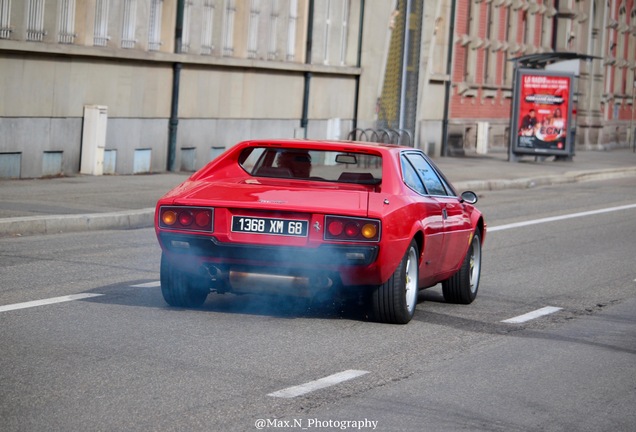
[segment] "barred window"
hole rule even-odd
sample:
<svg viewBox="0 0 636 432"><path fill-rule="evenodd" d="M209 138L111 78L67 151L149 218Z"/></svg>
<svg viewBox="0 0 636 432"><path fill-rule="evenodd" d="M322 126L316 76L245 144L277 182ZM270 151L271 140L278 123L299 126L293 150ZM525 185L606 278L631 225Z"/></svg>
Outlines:
<svg viewBox="0 0 636 432"><path fill-rule="evenodd" d="M93 46L106 46L110 38L108 35L109 2L109 0L96 0L95 11L95 17L93 41Z"/></svg>
<svg viewBox="0 0 636 432"><path fill-rule="evenodd" d="M215 48L214 41L214 29L215 9L215 5L213 0L205 0L203 7L203 17L202 15L203 24L202 39L201 50L202 54L212 54Z"/></svg>
<svg viewBox="0 0 636 432"><path fill-rule="evenodd" d="M275 60L278 56L278 34L279 8L279 0L272 0L272 8L270 14L269 36L269 40L267 58L270 60Z"/></svg>
<svg viewBox="0 0 636 432"><path fill-rule="evenodd" d="M44 12L45 0L28 0L27 5L27 19L26 40L31 41L42 41L45 34L44 27Z"/></svg>
<svg viewBox="0 0 636 432"><path fill-rule="evenodd" d="M290 0L289 5L289 14L287 26L287 50L286 57L287 61L294 61L296 53L296 35L297 31L298 11L298 0Z"/></svg>
<svg viewBox="0 0 636 432"><path fill-rule="evenodd" d="M136 23L136 18L137 0L124 0L124 8L122 31L122 39L121 44L122 48L134 48L136 41L135 37Z"/></svg>
<svg viewBox="0 0 636 432"><path fill-rule="evenodd" d="M348 25L350 4L350 0L343 0L342 18L342 22L340 44L340 64L343 65L346 63L346 53L348 37Z"/></svg>
<svg viewBox="0 0 636 432"><path fill-rule="evenodd" d="M11 34L10 21L11 0L0 0L0 39L9 39Z"/></svg>
<svg viewBox="0 0 636 432"><path fill-rule="evenodd" d="M235 0L227 0L225 10L224 22L223 51L223 55L228 56L232 56L234 52L234 22L236 11Z"/></svg>
<svg viewBox="0 0 636 432"><path fill-rule="evenodd" d="M250 11L248 29L248 41L247 52L248 58L257 58L258 54L259 27L260 13L260 0L251 0L251 4Z"/></svg>
<svg viewBox="0 0 636 432"><path fill-rule="evenodd" d="M329 37L331 32L332 22L332 0L326 0L326 12L324 28L323 45L323 64L329 64Z"/></svg>
<svg viewBox="0 0 636 432"><path fill-rule="evenodd" d="M160 50L161 45L161 32L162 14L162 10L163 0L151 0L150 15L149 21L148 44L148 49L152 51Z"/></svg>
<svg viewBox="0 0 636 432"><path fill-rule="evenodd" d="M75 18L76 0L61 0L59 5L60 7L58 18L58 26L59 30L58 35L58 42L65 44L72 44L76 36L75 31Z"/></svg>
<svg viewBox="0 0 636 432"><path fill-rule="evenodd" d="M184 6L182 28L182 32L180 45L178 48L177 46L178 52L185 53L189 52L190 46L191 17L192 9L192 1L185 1Z"/></svg>

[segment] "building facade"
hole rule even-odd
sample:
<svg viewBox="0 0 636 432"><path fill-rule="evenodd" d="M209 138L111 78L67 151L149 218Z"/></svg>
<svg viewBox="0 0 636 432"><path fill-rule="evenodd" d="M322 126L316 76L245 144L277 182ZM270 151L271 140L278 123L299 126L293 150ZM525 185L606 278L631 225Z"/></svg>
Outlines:
<svg viewBox="0 0 636 432"><path fill-rule="evenodd" d="M373 118L379 67L368 65L363 80L360 49L362 25L385 27L392 5L379 3L363 16L363 0L303 0L0 0L0 177L36 177L93 171L81 167L82 156L103 152L102 173L124 174L197 169L238 141L251 138L340 138L355 126L356 112L368 111ZM383 45L385 31L365 34L371 47ZM100 113L93 122L90 110Z"/></svg>
<svg viewBox="0 0 636 432"><path fill-rule="evenodd" d="M23 178L87 173L126 174L197 169L241 139L259 138L367 139L398 142L423 148L432 156L460 154L477 150L477 142L486 143L486 151L504 150L508 145L514 57L531 54L560 52L581 53L595 59L576 61L576 149L595 149L629 145L633 136L634 69L636 65L636 0L164 0L0 0L0 178Z"/></svg>
<svg viewBox="0 0 636 432"><path fill-rule="evenodd" d="M575 85L576 128L575 149L604 149L630 145L633 138L636 54L636 0L473 0L457 3L453 68L452 74L453 90L450 96L449 151L475 149L481 134L487 134L486 138L492 148L506 147L508 143L510 108L512 99L513 59L526 55L546 53L577 53L589 59L575 60L568 67L577 77Z"/></svg>

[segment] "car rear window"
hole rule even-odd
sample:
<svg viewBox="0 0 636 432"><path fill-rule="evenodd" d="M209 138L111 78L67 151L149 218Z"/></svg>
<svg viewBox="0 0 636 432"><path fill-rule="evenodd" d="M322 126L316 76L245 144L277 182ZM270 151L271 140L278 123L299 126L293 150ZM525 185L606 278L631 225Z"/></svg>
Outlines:
<svg viewBox="0 0 636 432"><path fill-rule="evenodd" d="M250 175L257 177L284 178L302 179L307 180L375 185L381 184L382 174L382 156L351 152L344 152L290 148L252 147L244 150L241 155L239 163Z"/></svg>

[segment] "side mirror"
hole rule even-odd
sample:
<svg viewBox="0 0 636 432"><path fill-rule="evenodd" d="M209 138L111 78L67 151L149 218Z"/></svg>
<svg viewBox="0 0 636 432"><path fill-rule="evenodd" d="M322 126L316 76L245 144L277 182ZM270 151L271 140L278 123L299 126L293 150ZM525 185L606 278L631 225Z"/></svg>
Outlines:
<svg viewBox="0 0 636 432"><path fill-rule="evenodd" d="M461 194L461 198L462 202L465 202L470 204L474 204L478 201L478 197L476 193L471 191L466 191Z"/></svg>

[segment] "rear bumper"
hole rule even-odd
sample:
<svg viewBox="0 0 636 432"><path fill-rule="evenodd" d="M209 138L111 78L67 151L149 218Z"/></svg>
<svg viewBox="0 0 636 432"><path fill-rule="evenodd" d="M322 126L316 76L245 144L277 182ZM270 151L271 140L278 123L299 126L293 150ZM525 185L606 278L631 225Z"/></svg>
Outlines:
<svg viewBox="0 0 636 432"><path fill-rule="evenodd" d="M191 257L200 262L212 262L224 264L232 264L280 267L286 267L315 269L322 268L335 270L345 267L367 267L375 263L378 256L379 245L348 245L324 244L315 248L299 247L254 245L222 243L214 237L178 234L166 232L159 232L158 237L164 250L175 256Z"/></svg>

